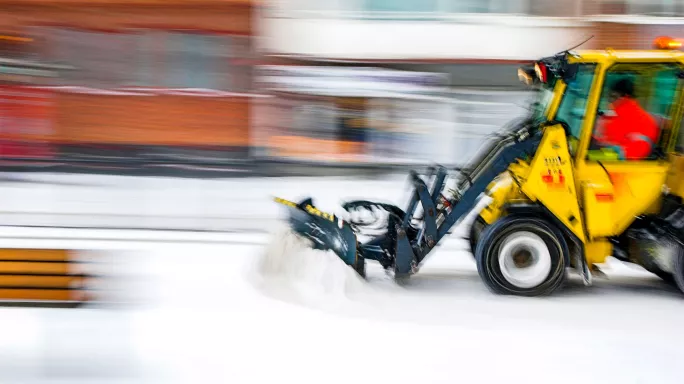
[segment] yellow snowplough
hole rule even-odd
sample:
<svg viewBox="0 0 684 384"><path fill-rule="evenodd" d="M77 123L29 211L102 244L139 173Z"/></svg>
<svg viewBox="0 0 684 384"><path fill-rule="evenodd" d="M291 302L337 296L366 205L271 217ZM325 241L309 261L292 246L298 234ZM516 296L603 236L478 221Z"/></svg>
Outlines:
<svg viewBox="0 0 684 384"><path fill-rule="evenodd" d="M342 207L347 211L382 210L386 231L363 242L358 240L368 222L345 219L318 210L310 197L298 203L276 199L289 210L289 226L296 234L309 240L314 248L332 251L363 277L367 260L376 260L400 282L416 273L424 260L466 215L474 210L481 196L489 196L490 202L478 212L470 230L470 242L480 277L493 292L526 296L549 295L562 285L570 267L577 271L586 285L591 285L594 270L610 256L639 265L684 290L684 158L679 147L683 108L684 55L675 39L659 38L657 50L588 50L566 51L540 60L519 70L519 78L538 89L538 98L528 117L508 129L468 167L454 171L438 166L423 176L413 171L408 176L414 188L406 208L369 201L350 201ZM595 137L601 118L610 112L612 85L625 77L634 85L634 98L658 125L657 140L650 143L650 154L638 159L625 157L617 147L597 145ZM458 175L457 188L446 190L445 181L454 174Z"/></svg>

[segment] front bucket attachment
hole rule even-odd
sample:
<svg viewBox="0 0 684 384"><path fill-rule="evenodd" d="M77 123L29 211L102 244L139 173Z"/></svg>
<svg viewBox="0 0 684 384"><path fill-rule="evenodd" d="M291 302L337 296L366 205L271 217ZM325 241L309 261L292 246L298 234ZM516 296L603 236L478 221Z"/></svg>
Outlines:
<svg viewBox="0 0 684 384"><path fill-rule="evenodd" d="M365 276L365 260L357 251L357 239L349 223L331 214L321 211L314 207L312 199L308 198L298 203L293 202L279 198L275 198L276 202L284 205L288 208L289 214L288 222L292 230L297 234L311 241L313 248L324 251L331 250L346 264L353 267L360 275Z"/></svg>

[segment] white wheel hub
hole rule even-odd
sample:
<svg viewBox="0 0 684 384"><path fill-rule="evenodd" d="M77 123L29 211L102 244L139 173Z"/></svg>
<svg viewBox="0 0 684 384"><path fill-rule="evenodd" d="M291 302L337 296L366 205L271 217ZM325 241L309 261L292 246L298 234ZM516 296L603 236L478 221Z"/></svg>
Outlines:
<svg viewBox="0 0 684 384"><path fill-rule="evenodd" d="M519 288L527 289L536 287L544 282L550 274L552 265L551 256L548 248L545 242L536 234L529 232L517 232L510 235L503 241L498 257L500 270L504 278L511 284Z"/></svg>

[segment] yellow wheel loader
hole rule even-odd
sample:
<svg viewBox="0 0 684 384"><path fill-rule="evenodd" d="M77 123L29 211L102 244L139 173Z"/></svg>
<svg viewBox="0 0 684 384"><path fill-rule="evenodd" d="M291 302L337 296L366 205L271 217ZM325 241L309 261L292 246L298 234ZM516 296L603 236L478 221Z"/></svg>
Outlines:
<svg viewBox="0 0 684 384"><path fill-rule="evenodd" d="M452 172L443 167L434 167L425 176L411 171L409 179L414 188L406 208L370 201L350 201L343 206L350 216L343 218L318 210L310 197L298 203L276 198L289 209L289 224L294 233L309 240L314 248L332 251L363 277L367 260L377 261L400 283L417 272L425 259L454 226L470 213L478 213L470 231L470 242L481 280L495 293L531 296L550 294L561 286L569 268L576 269L586 285L591 285L593 270L610 256L639 265L684 290L684 161L679 144L683 110L684 54L677 49L677 41L659 38L659 49L634 51L594 50L567 51L540 60L518 72L520 78L538 89L538 98L528 118L511 126L468 167ZM658 138L651 145L650 155L640 159L624 158L619 148L597 145L593 138L601 117L609 112L612 84L627 77L634 85L635 99L658 125ZM351 218L360 211L382 212L381 219L364 221ZM365 230L379 223L384 230L362 242ZM482 196L489 196L489 203L478 212L473 212ZM445 188L447 177L458 176L456 188Z"/></svg>

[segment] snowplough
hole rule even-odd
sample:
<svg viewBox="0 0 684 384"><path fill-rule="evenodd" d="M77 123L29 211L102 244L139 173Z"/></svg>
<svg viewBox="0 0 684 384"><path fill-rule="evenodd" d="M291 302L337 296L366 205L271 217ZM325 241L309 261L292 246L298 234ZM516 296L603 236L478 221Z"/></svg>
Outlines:
<svg viewBox="0 0 684 384"><path fill-rule="evenodd" d="M683 111L684 53L679 50L680 44L675 39L659 38L654 50L569 50L541 59L518 70L519 79L536 88L537 100L526 119L508 127L466 167L454 171L438 165L422 175L412 170L408 175L413 188L409 202L404 209L390 204L361 200L349 201L341 207L350 215L344 218L318 210L310 197L298 202L276 198L289 209L289 225L294 233L309 240L314 249L329 250L364 277L367 260L376 261L400 283L417 273L426 258L469 213L476 217L469 231L470 242L481 280L495 293L528 296L550 295L562 285L570 268L576 270L587 287L608 257L639 265L684 291L684 157L681 152L680 128ZM610 114L613 84L627 78L634 86L633 97L658 126L657 140L650 143L650 154L642 158L626 157L618 147L598 145L595 137L603 117ZM361 211L382 212L382 232L363 241L364 228L379 223L353 219L353 213ZM487 205L474 211L481 196L488 196ZM445 188L449 177L456 179L456 188Z"/></svg>

